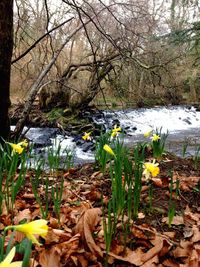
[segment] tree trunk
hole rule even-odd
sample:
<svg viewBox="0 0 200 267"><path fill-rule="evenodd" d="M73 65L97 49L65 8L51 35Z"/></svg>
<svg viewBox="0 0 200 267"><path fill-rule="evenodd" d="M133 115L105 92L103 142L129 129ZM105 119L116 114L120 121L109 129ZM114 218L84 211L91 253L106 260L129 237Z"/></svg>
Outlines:
<svg viewBox="0 0 200 267"><path fill-rule="evenodd" d="M10 78L11 62L13 42L13 0L1 0L0 3L0 137L4 139L8 139L10 130L10 125L9 120L8 111L10 104Z"/></svg>
<svg viewBox="0 0 200 267"><path fill-rule="evenodd" d="M87 92L80 100L81 101L72 105L71 106L72 109L78 109L82 110L86 108L95 97L98 93L100 89L100 83L113 68L112 64L109 63L111 62L107 62L100 70L94 66L94 68L91 74L90 80L87 86L88 87L88 91Z"/></svg>

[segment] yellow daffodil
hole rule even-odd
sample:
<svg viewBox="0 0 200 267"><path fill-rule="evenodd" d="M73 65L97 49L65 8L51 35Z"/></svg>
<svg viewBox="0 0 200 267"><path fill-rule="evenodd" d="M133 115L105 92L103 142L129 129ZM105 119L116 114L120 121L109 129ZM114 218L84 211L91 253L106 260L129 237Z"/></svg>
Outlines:
<svg viewBox="0 0 200 267"><path fill-rule="evenodd" d="M104 150L111 155L115 157L115 154L112 149L109 145L105 144L103 147Z"/></svg>
<svg viewBox="0 0 200 267"><path fill-rule="evenodd" d="M153 134L152 138L151 136L151 140L156 142L157 141L160 139L160 136L156 134Z"/></svg>
<svg viewBox="0 0 200 267"><path fill-rule="evenodd" d="M151 134L153 130L151 130L146 132L145 131L144 136L146 138L148 138Z"/></svg>
<svg viewBox="0 0 200 267"><path fill-rule="evenodd" d="M7 142L12 148L13 149L12 152L15 153L22 154L22 153L24 149L20 144L19 142L19 144L15 144L13 143Z"/></svg>
<svg viewBox="0 0 200 267"><path fill-rule="evenodd" d="M86 131L82 137L82 139L86 141L90 141L92 139L90 135L91 135L91 132L87 133Z"/></svg>
<svg viewBox="0 0 200 267"><path fill-rule="evenodd" d="M160 163L156 163L155 160L155 158L152 163L150 162L145 162L143 167L144 167L143 175L144 175L147 180L151 178L149 177L155 177L159 174L160 170L158 166L159 164Z"/></svg>
<svg viewBox="0 0 200 267"><path fill-rule="evenodd" d="M111 137L114 138L118 136L121 131L121 127L117 127L117 126L116 124L112 130Z"/></svg>
<svg viewBox="0 0 200 267"><path fill-rule="evenodd" d="M28 141L26 139L17 144L20 145L22 147L26 148L27 146L28 148Z"/></svg>
<svg viewBox="0 0 200 267"><path fill-rule="evenodd" d="M7 230L9 229L13 229L23 233L25 234L27 238L31 240L32 242L37 244L40 245L40 244L34 235L38 235L42 237L45 237L47 234L48 230L47 221L43 219L39 219L31 222L19 225L9 226L8 225Z"/></svg>
<svg viewBox="0 0 200 267"><path fill-rule="evenodd" d="M0 263L0 267L21 267L23 262L22 261L18 261L11 263L11 262L13 259L15 255L16 249L17 248L13 247L4 260Z"/></svg>

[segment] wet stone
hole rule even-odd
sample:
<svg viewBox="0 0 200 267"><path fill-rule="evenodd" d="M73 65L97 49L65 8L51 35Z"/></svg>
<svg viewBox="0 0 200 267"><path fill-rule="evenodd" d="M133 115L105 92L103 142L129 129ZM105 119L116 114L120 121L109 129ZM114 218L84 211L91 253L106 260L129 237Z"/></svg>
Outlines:
<svg viewBox="0 0 200 267"><path fill-rule="evenodd" d="M190 125L192 124L190 120L187 118L185 119L183 119L183 121Z"/></svg>
<svg viewBox="0 0 200 267"><path fill-rule="evenodd" d="M93 149L94 145L92 142L85 142L81 147L83 151L84 152L88 152L88 151Z"/></svg>
<svg viewBox="0 0 200 267"><path fill-rule="evenodd" d="M113 126L115 125L119 126L120 125L120 121L118 119L114 119L112 122Z"/></svg>

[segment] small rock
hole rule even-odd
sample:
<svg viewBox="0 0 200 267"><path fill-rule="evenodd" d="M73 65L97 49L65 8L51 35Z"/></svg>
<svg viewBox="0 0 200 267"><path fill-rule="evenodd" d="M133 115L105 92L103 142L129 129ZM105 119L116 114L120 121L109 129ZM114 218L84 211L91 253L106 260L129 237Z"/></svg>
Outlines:
<svg viewBox="0 0 200 267"><path fill-rule="evenodd" d="M120 125L120 121L118 119L114 119L112 122L113 126L116 125Z"/></svg>
<svg viewBox="0 0 200 267"><path fill-rule="evenodd" d="M192 124L188 118L184 119L183 120L183 121L190 125Z"/></svg>
<svg viewBox="0 0 200 267"><path fill-rule="evenodd" d="M81 146L86 142L83 140L79 139L77 140L75 141L74 139L73 141L77 142L76 143L76 145L81 145Z"/></svg>
<svg viewBox="0 0 200 267"><path fill-rule="evenodd" d="M93 148L94 146L95 145L91 142L85 142L82 146L82 150L85 152L87 152Z"/></svg>
<svg viewBox="0 0 200 267"><path fill-rule="evenodd" d="M127 126L123 129L127 130L130 129L130 126Z"/></svg>

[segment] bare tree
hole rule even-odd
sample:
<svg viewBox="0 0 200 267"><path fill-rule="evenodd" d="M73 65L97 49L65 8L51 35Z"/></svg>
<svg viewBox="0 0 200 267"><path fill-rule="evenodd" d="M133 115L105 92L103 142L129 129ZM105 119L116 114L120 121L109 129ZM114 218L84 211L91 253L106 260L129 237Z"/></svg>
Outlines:
<svg viewBox="0 0 200 267"><path fill-rule="evenodd" d="M34 0L34 5L31 0L24 1L16 0L18 7L18 20L15 19L15 46L13 60L13 82L16 76L21 78L19 88L25 87L27 99L24 112L16 130L19 134L25 123L33 102L38 93L41 97L41 107L47 107L51 102L53 107L61 105L65 107L84 108L100 94L104 95L104 88L110 93L120 97L124 95L129 99L133 99L138 104L144 103L144 97L163 99L167 94L173 96L172 90L178 94L182 81L175 76L180 77L179 63L184 61L188 47L182 44L178 45L171 42L173 35L180 27L182 32L189 24L184 18L188 13L186 7L181 5L182 1L173 1L166 7L167 1L149 0L108 1L98 0L91 1L63 0L56 2L59 7L51 8L52 1L42 0L44 1ZM174 3L179 5L177 10L174 6ZM191 76L198 75L195 70ZM176 24L177 17L180 21ZM15 81L15 90L17 85Z"/></svg>

